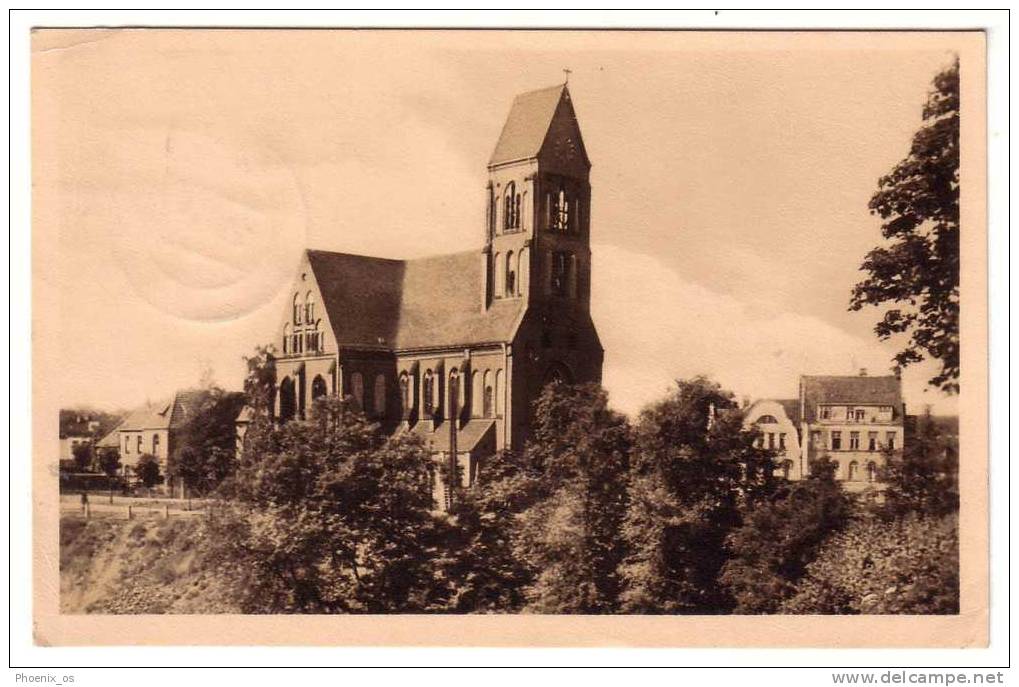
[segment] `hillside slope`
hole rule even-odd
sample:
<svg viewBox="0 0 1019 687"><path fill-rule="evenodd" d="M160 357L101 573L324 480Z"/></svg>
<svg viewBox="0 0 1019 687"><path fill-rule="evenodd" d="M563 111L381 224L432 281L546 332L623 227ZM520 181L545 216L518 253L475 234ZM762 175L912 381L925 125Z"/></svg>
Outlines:
<svg viewBox="0 0 1019 687"><path fill-rule="evenodd" d="M181 518L141 520L121 520L98 518L86 521L77 517L63 517L60 528L60 604L62 613L136 614L157 613L238 613L238 609L230 600L229 592L214 573L205 566L198 546L203 524L196 518Z"/></svg>

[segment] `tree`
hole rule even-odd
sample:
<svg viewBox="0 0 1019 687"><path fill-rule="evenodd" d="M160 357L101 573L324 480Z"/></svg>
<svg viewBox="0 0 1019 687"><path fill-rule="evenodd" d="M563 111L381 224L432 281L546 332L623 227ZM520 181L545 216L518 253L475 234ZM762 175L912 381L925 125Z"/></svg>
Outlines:
<svg viewBox="0 0 1019 687"><path fill-rule="evenodd" d="M79 472L86 472L92 467L93 455L93 449L90 442L81 442L73 445L72 452L75 466Z"/></svg>
<svg viewBox="0 0 1019 687"><path fill-rule="evenodd" d="M360 613L421 612L443 608L446 591L436 568L439 553L436 524L431 512L432 460L420 440L408 434L386 437L347 401L327 396L316 400L309 422L293 421L276 428L266 417L255 418L235 472L220 486L220 493L230 500L217 509L209 524L211 545L222 574L233 580L245 612Z"/></svg>
<svg viewBox="0 0 1019 687"><path fill-rule="evenodd" d="M524 452L531 479L521 483L530 502L520 516L514 545L518 556L536 573L526 592L528 609L544 613L606 613L616 610L621 586L617 570L625 550L620 533L626 510L626 485L632 432L625 417L609 409L607 393L597 384L570 385L555 383L548 385L536 401L532 438Z"/></svg>
<svg viewBox="0 0 1019 687"><path fill-rule="evenodd" d="M957 441L943 434L932 417L926 415L916 419L915 429L908 437L901 452L889 452L883 474L883 480L887 485L884 494L883 510L887 516L898 517L911 513L941 516L959 512L958 451Z"/></svg>
<svg viewBox="0 0 1019 687"><path fill-rule="evenodd" d="M926 355L941 362L941 369L928 383L948 392L958 392L959 362L959 63L957 58L952 66L937 75L923 111L924 126L914 135L910 152L890 173L879 180L879 189L870 200L869 209L883 220L882 235L891 244L873 249L866 257L860 269L870 274L853 288L849 308L855 311L867 306L893 305L875 326L875 332L882 341L902 332L911 334L907 344L895 357L897 364L904 366L923 360Z"/></svg>
<svg viewBox="0 0 1019 687"><path fill-rule="evenodd" d="M145 487L150 490L155 486L163 482L164 478L161 473L159 461L154 455L146 453L140 456L138 461L134 467L135 474Z"/></svg>
<svg viewBox="0 0 1019 687"><path fill-rule="evenodd" d="M825 459L813 461L810 476L804 480L783 483L767 498L756 502L745 509L742 525L730 534L727 541L730 557L724 566L720 579L734 599L736 613L756 614L778 612L783 602L797 592L797 585L820 548L829 538L846 526L852 513L852 501L834 478L834 465Z"/></svg>
<svg viewBox="0 0 1019 687"><path fill-rule="evenodd" d="M113 504L113 499L114 479L120 470L121 466L119 450L115 448L103 448L98 450L98 461L100 470L107 476L109 488L109 501Z"/></svg>
<svg viewBox="0 0 1019 687"><path fill-rule="evenodd" d="M252 409L254 415L262 417L271 417L273 413L273 405L276 379L275 370L275 346L271 345L256 347L254 355L244 358L247 369L244 385L244 393L247 405Z"/></svg>
<svg viewBox="0 0 1019 687"><path fill-rule="evenodd" d="M213 490L234 469L236 450L236 429L235 420L245 402L245 395L213 387L191 392L190 412L174 433L174 449L170 459L171 472L182 484L189 500L193 493L205 494Z"/></svg>
<svg viewBox="0 0 1019 687"><path fill-rule="evenodd" d="M501 451L482 461L478 471L475 485L469 489L460 489L454 499L445 541L447 552L442 561L443 575L449 582L451 591L446 609L457 613L480 612L519 612L527 602L526 591L533 582L536 572L515 552L514 543L519 515L536 501L540 483L540 473L519 456L509 451Z"/></svg>
<svg viewBox="0 0 1019 687"><path fill-rule="evenodd" d="M631 462L629 507L622 532L630 550L621 568L626 587L622 597L624 611L635 613L723 613L731 609L733 601L718 579L728 555L725 543L730 533L741 524L740 503L755 503L774 487L772 453L754 446L756 432L743 430L742 417L731 394L702 376L688 381L679 381L670 396L642 410L636 429L636 446Z"/></svg>
<svg viewBox="0 0 1019 687"><path fill-rule="evenodd" d="M801 581L797 593L783 604L782 612L802 614L953 614L959 612L959 568L958 521L955 516L935 517L912 514L890 522L871 517L858 518L844 531L833 536L822 548L816 559L807 566L807 574Z"/></svg>

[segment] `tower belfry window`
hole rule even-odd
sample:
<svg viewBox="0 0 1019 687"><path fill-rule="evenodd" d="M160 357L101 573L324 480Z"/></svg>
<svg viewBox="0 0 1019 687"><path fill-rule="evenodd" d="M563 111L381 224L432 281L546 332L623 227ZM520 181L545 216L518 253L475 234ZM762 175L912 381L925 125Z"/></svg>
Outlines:
<svg viewBox="0 0 1019 687"><path fill-rule="evenodd" d="M570 213L570 199L568 195L564 184L560 184L558 191L552 194L551 211L551 224L553 230L564 233L569 231Z"/></svg>

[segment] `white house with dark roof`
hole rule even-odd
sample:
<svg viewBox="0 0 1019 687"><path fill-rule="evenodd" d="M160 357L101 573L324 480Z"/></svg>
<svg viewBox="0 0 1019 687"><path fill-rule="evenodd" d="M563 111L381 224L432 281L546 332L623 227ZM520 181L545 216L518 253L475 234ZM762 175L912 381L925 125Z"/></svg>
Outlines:
<svg viewBox="0 0 1019 687"><path fill-rule="evenodd" d="M97 448L118 448L122 473L126 476L131 476L142 455L150 454L157 459L168 490L173 494L175 486L171 471L170 458L173 452L176 430L180 429L191 419L203 391L177 391L171 399L148 403L134 410L115 428L98 442Z"/></svg>
<svg viewBox="0 0 1019 687"><path fill-rule="evenodd" d="M779 469L791 479L800 479L809 475L812 462L825 456L836 465L835 476L848 490L859 491L878 484L888 451L901 451L904 444L905 407L902 399L901 380L897 375L869 376L862 370L858 376L800 376L799 399L757 401L748 408L744 421L746 426L755 426L763 434L759 441L764 446L780 449Z"/></svg>
<svg viewBox="0 0 1019 687"><path fill-rule="evenodd" d="M306 416L314 398L327 394L350 396L387 430L418 433L436 457L460 465L465 483L473 480L479 459L503 448L521 449L530 432L533 402L548 381L596 382L601 380L603 351L590 314L590 165L567 86L563 84L517 96L487 166L486 220L478 229L479 247L444 255L404 261L307 249L298 267L288 306L273 337L277 352L274 414L280 422Z"/></svg>

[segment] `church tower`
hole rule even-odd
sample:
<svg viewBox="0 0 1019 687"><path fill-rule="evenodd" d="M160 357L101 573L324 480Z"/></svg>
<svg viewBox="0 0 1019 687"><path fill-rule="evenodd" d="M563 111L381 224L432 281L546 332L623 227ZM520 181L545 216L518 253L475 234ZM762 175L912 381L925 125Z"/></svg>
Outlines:
<svg viewBox="0 0 1019 687"><path fill-rule="evenodd" d="M589 243L590 167L567 85L561 85L521 94L515 100L488 166L486 246L486 308L501 299L522 298L530 306L555 304L557 310L588 310L590 301L590 247Z"/></svg>
<svg viewBox="0 0 1019 687"><path fill-rule="evenodd" d="M485 271L484 308L498 312L513 301L525 307L520 325L506 351L509 391L505 421L507 447L522 449L532 429L534 403L548 382L584 383L601 381L603 350L591 317L590 164L567 84L517 95L488 166L488 207L483 267Z"/></svg>

